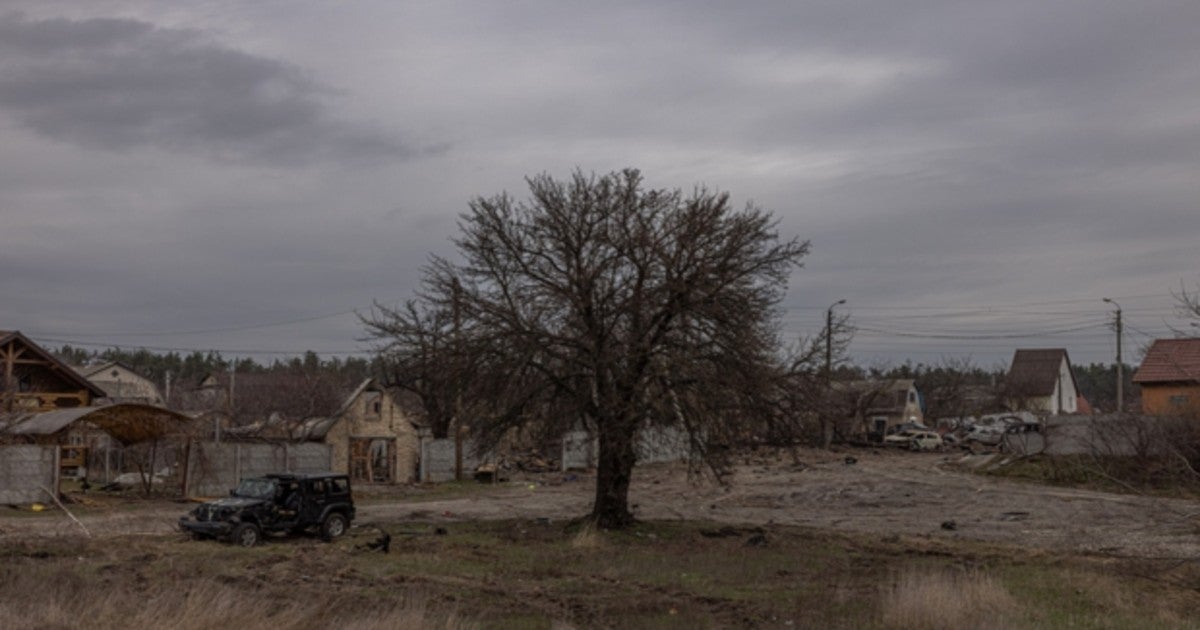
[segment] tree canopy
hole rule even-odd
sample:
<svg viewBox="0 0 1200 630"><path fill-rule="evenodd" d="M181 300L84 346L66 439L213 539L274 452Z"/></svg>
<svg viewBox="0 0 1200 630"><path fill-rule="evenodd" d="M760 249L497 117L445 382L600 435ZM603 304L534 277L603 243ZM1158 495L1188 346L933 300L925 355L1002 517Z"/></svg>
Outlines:
<svg viewBox="0 0 1200 630"><path fill-rule="evenodd" d="M505 194L473 200L461 218L456 245L460 259L433 258L418 297L402 309L380 309L365 322L371 335L383 342L384 354L411 362L433 347L416 342L442 336L442 365L469 366L477 435L492 442L514 427L563 429L580 424L598 438L597 487L591 516L600 527L617 528L633 522L627 500L639 433L653 426L674 426L685 430L696 453L712 461L735 434L769 410L767 384L776 367L776 307L791 272L809 250L807 241L779 239L772 214L752 205L735 210L728 194L699 187L692 191L646 189L639 171L630 169L599 176L576 172L564 182L545 174L527 179L530 197L520 202Z"/></svg>

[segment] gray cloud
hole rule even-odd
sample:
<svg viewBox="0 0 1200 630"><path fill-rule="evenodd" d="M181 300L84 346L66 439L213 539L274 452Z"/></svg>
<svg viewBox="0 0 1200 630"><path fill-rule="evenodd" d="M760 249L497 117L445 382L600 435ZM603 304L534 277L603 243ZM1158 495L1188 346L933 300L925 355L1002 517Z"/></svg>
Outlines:
<svg viewBox="0 0 1200 630"><path fill-rule="evenodd" d="M422 151L386 131L341 121L330 115L327 102L334 95L294 65L234 50L206 40L198 31L157 27L150 23L131 19L33 20L11 13L0 18L0 108L31 130L53 139L92 148L118 150L147 147L230 160L282 164L297 164L328 160L376 161L410 158Z"/></svg>

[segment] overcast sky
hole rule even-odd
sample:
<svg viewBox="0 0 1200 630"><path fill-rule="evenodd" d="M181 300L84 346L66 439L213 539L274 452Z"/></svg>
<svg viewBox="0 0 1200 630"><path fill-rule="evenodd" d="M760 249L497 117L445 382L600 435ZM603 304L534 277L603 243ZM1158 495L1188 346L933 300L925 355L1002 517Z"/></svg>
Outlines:
<svg viewBox="0 0 1200 630"><path fill-rule="evenodd" d="M716 186L777 213L783 234L812 240L812 254L790 283L784 327L789 337L816 333L833 301L860 326L850 352L863 365L967 357L985 367L1007 362L1015 347L1066 347L1075 362L1112 361L1115 341L1105 326L1115 297L1130 324L1126 353L1188 324L1175 315L1171 294L1200 280L1200 2L1181 1L861 1L729 3L669 2L527 2L0 0L0 329L19 329L42 342L218 350L265 359L310 349L327 354L361 352L363 331L353 311L407 299L430 253L448 255L457 217L473 196L523 192L526 174L640 168L652 187Z"/></svg>

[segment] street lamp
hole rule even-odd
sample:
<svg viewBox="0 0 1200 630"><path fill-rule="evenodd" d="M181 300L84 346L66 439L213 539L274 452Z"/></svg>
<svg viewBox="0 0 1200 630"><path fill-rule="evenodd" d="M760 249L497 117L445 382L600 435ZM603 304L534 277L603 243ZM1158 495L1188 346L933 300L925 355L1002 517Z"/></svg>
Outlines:
<svg viewBox="0 0 1200 630"><path fill-rule="evenodd" d="M832 336L833 310L835 306L841 305L846 303L847 299L840 299L829 306L827 310L826 327L825 335L826 339L825 368L826 379L831 381L832 371Z"/></svg>
<svg viewBox="0 0 1200 630"><path fill-rule="evenodd" d="M1123 400L1123 370L1122 347L1122 335L1123 327L1121 306L1114 300L1106 297L1102 300L1115 306L1116 355L1117 367L1117 414L1122 413L1124 409Z"/></svg>

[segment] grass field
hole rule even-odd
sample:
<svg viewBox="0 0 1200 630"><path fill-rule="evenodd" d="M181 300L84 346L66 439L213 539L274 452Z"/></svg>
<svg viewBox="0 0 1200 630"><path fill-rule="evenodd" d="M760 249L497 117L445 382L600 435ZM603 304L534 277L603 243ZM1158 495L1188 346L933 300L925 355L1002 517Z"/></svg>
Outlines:
<svg viewBox="0 0 1200 630"><path fill-rule="evenodd" d="M1108 492L1141 494L1177 498L1200 499L1200 480L1195 473L1179 464L1178 460L1128 457L1097 457L1078 455L1034 455L1013 460L1002 465L983 468L978 472L999 477L1036 483Z"/></svg>
<svg viewBox="0 0 1200 630"><path fill-rule="evenodd" d="M333 545L306 538L280 539L253 549L187 540L181 535L93 540L60 538L0 546L0 627L109 628L173 627L320 628L335 626L354 628L565 628L569 627L662 628L754 627L911 628L1149 628L1200 627L1200 571L1194 562L1171 566L1151 561L1058 555L970 542L838 534L797 528L742 529L702 523L644 523L629 531L611 534L553 521L500 521L448 525L440 536L430 525L395 523L382 527L393 536L388 555L362 548L381 531L367 526Z"/></svg>

